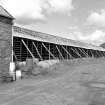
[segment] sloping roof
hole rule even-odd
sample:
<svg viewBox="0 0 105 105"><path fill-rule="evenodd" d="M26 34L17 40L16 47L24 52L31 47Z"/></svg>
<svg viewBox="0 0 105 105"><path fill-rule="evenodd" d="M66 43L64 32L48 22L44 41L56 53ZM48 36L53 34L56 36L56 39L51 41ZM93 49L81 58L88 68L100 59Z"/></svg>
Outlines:
<svg viewBox="0 0 105 105"><path fill-rule="evenodd" d="M8 12L0 5L0 15L6 17L13 19L14 19L12 15Z"/></svg>
<svg viewBox="0 0 105 105"><path fill-rule="evenodd" d="M104 49L100 47L85 43L78 41L73 40L60 37L44 33L30 30L28 29L22 28L15 26L13 28L14 31L13 36L21 37L30 39L35 40L46 42L53 43L61 45L73 46L87 49L92 49L96 50L105 51L105 49Z"/></svg>
<svg viewBox="0 0 105 105"><path fill-rule="evenodd" d="M105 43L104 43L99 46L105 49Z"/></svg>

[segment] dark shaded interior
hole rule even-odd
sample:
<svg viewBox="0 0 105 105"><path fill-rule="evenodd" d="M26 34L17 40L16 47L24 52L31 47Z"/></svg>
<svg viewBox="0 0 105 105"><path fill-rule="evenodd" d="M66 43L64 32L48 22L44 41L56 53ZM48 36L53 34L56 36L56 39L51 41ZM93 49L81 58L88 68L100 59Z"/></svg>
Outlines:
<svg viewBox="0 0 105 105"><path fill-rule="evenodd" d="M39 59L40 60L56 59L61 59L59 60L68 59L78 58L87 57L94 57L96 58L105 56L105 52L95 50L91 49L88 49L76 47L72 46L60 45L55 44L46 42L43 42L35 40L26 39L26 38L15 37L13 38L13 42L14 58L13 56L15 62L16 61L25 61L27 57L28 58L32 58L31 54L29 52L26 47L21 40L23 40L32 54L33 54L34 57ZM35 46L33 44L34 42ZM37 53L38 52L40 53Z"/></svg>

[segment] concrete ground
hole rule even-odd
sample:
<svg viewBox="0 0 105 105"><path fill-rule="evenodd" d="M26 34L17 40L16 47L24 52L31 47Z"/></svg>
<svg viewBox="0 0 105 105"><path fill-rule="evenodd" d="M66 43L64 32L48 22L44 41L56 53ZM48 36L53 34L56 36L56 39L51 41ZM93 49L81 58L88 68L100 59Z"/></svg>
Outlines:
<svg viewBox="0 0 105 105"><path fill-rule="evenodd" d="M101 59L86 59L81 61L81 60L74 61L74 63L71 63L71 61L65 61L50 68L51 69L49 73L45 75L27 78L26 79L18 80L16 82L5 84L1 84L0 89L0 105L105 105L105 58Z"/></svg>

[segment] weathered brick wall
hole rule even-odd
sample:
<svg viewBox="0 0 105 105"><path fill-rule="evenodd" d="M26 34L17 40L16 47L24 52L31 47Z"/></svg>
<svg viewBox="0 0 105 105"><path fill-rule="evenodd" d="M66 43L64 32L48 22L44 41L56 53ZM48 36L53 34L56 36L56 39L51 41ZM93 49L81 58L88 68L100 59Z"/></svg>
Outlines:
<svg viewBox="0 0 105 105"><path fill-rule="evenodd" d="M12 53L12 23L11 25L12 20L11 19L10 23L5 22L7 21L5 17L4 16L4 21L0 21L0 74L3 73L7 73L9 70L9 64L11 60L12 56L11 57Z"/></svg>

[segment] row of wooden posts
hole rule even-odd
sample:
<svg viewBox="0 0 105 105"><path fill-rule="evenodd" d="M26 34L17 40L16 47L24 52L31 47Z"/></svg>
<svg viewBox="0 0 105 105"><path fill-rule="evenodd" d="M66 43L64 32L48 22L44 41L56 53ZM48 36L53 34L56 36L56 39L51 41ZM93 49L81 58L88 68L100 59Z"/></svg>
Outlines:
<svg viewBox="0 0 105 105"><path fill-rule="evenodd" d="M78 48L78 50L76 48L75 47L70 49L72 50L72 51L81 58L83 56L81 55L82 54L86 57L90 57L89 54L88 53L88 49L87 52L83 49L82 48ZM53 58L53 59L57 59L56 58L52 52L50 50L50 46L48 49L44 43L43 41L42 44L42 45L49 54L49 60L51 55ZM29 53L33 59L35 58L34 54L33 54L23 39L21 39L21 41ZM34 40L32 43L35 49L36 49L36 53L37 53L41 61L42 59L43 61L43 58L40 53L37 47L34 42ZM74 58L67 49L63 46L61 46L64 51L66 52L69 57L69 58L73 59ZM105 57L105 52L103 51L96 51L97 55L102 56L100 57ZM64 58L60 50L57 45L55 46L57 50L59 55L60 55L60 56L63 61ZM91 57L95 57L92 51L90 49L90 52L92 56ZM17 57L14 51L14 55L17 60ZM78 52L79 49L79 52L80 50L81 54Z"/></svg>

